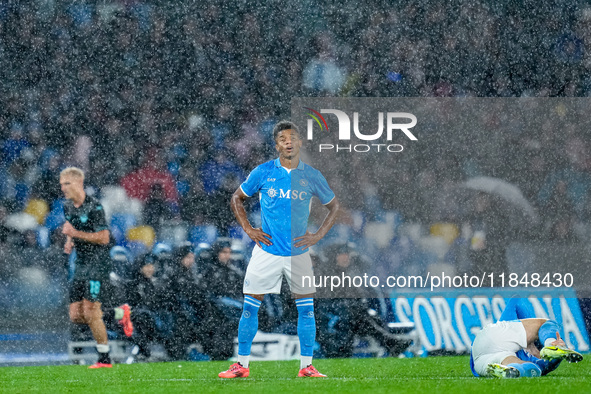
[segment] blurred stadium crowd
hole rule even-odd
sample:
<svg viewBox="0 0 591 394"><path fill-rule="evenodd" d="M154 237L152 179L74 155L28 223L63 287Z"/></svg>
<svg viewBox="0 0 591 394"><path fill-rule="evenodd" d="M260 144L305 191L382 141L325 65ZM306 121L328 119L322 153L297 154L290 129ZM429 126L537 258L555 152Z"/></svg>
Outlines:
<svg viewBox="0 0 591 394"><path fill-rule="evenodd" d="M408 97L579 97L591 94L589 44L591 40L591 10L580 1L533 2L492 2L367 1L361 8L356 1L333 2L303 1L295 5L281 0L200 2L147 0L91 1L40 0L23 3L0 1L0 282L7 283L19 275L19 269L35 267L52 277L65 277L68 266L58 231L63 221L59 171L72 164L86 170L88 191L102 199L116 241L134 267L153 254L155 243L177 248L186 241L206 249L222 236L232 241L242 264L251 245L234 221L227 201L251 169L274 154L271 130L275 122L289 116L291 96ZM331 184L347 212L316 253L336 242L354 241L365 247L364 233L387 228L386 239L371 240L377 248L364 248L364 253L384 275L402 267L422 267L442 260L454 266L469 264L473 236L464 234L462 220L442 205L442 196L456 183L477 175L497 176L519 186L528 200L540 211L542 225L524 235L528 238L571 244L587 241L590 215L591 161L588 130L568 130L559 136L552 129L488 135L470 129L470 138L481 141L483 156L456 149L454 156L444 154L453 142L434 138L428 150L388 156L390 172L366 173L363 160L351 160L348 181ZM466 241L443 256L434 255L414 241L423 234L442 235L450 244L458 238ZM511 237L495 215L488 215L490 237L505 241ZM491 140L505 147L503 155L486 148ZM408 237L396 232L404 223Z"/></svg>
<svg viewBox="0 0 591 394"><path fill-rule="evenodd" d="M190 242L171 247L164 243L157 243L151 251L134 259L124 246L114 246L110 252L114 268L108 284L108 298L103 302L104 317L110 339L133 343L130 356L136 362L160 360L204 359L225 360L233 356L235 335L242 310L243 298L242 287L247 261L241 241L220 237L211 245L202 242L196 247ZM351 357L359 345L356 339L371 336L379 346L370 351L395 356L409 347L412 339L407 335L414 326L402 323L387 325L394 322L393 309L389 300L381 298L381 294L365 289L355 289L356 299L337 299L321 297L352 297L350 290L336 294L322 288L315 303L319 313L316 355L322 357ZM284 280L281 295L268 295L261 306L259 330L266 333L297 335L297 311L290 295L288 283ZM313 254L313 261L322 275L358 275L367 264L351 244L336 243L326 247L322 255ZM112 310L123 304L130 304L134 332L128 339L119 321L115 320ZM72 343L88 341L91 336L87 327L73 325L70 337ZM83 349L72 345L73 358L82 360ZM368 350L368 342L361 346Z"/></svg>

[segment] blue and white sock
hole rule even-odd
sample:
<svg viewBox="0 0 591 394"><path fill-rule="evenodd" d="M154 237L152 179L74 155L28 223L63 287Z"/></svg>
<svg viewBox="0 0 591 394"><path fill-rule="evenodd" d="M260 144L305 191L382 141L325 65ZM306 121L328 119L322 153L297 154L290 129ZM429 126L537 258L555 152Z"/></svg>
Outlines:
<svg viewBox="0 0 591 394"><path fill-rule="evenodd" d="M538 332L538 336L539 340L543 346L550 346L552 342L556 341L556 333L560 331L560 327L557 322L552 320L548 320L539 328Z"/></svg>
<svg viewBox="0 0 591 394"><path fill-rule="evenodd" d="M303 298L296 300L296 305L298 312L298 327L297 325L298 336L300 341L301 355L300 369L305 368L312 364L313 351L315 342L316 330L314 311L314 298Z"/></svg>
<svg viewBox="0 0 591 394"><path fill-rule="evenodd" d="M238 335L238 340L239 344L238 349L238 361L244 368L248 368L252 342L258 330L258 312L262 302L251 296L247 295L244 297L243 312L239 322Z"/></svg>
<svg viewBox="0 0 591 394"><path fill-rule="evenodd" d="M521 350L516 353L516 355L519 359L533 363L537 365L541 370L542 376L546 375L556 369L560 363L561 359L547 360L541 359L534 356L524 351L525 350Z"/></svg>
<svg viewBox="0 0 591 394"><path fill-rule="evenodd" d="M527 362L522 364L518 363L514 363L508 364L509 367L513 367L517 369L520 373L520 377L540 377L542 373L541 369L535 364L531 362Z"/></svg>
<svg viewBox="0 0 591 394"><path fill-rule="evenodd" d="M504 310L499 319L499 321L510 321L520 319L533 318L536 316L532 306L529 301L525 300L520 297L515 296L508 301L506 306Z"/></svg>

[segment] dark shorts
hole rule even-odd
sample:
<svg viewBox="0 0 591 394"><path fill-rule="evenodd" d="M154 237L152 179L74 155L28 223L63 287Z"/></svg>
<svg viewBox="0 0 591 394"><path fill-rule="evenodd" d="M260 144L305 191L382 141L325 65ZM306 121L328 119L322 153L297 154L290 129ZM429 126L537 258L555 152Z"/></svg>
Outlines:
<svg viewBox="0 0 591 394"><path fill-rule="evenodd" d="M71 284L69 293L70 303L78 302L84 299L93 302L98 302L105 303L105 301L109 300L110 294L110 283L107 281L83 280L74 280Z"/></svg>

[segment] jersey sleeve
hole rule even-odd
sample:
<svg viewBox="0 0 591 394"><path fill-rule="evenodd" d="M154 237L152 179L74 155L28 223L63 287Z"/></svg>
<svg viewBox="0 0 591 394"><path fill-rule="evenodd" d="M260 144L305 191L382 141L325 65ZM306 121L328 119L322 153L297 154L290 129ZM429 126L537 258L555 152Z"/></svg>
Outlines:
<svg viewBox="0 0 591 394"><path fill-rule="evenodd" d="M250 173L246 180L242 183L240 187L244 194L251 197L261 189L262 185L263 171L261 167L262 166L258 166Z"/></svg>
<svg viewBox="0 0 591 394"><path fill-rule="evenodd" d="M94 232L98 232L109 228L106 219L105 213L103 208L101 204L96 204L93 208L89 214L89 218L93 224Z"/></svg>
<svg viewBox="0 0 591 394"><path fill-rule="evenodd" d="M321 171L316 171L316 174L313 185L313 192L319 199L323 205L330 203L335 197L334 193L328 184L328 183L324 177L320 172Z"/></svg>

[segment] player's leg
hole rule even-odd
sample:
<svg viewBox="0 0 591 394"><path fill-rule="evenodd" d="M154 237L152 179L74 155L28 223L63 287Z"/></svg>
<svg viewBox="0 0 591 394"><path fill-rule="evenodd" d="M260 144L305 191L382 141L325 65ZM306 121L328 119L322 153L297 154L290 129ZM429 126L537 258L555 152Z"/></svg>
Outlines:
<svg viewBox="0 0 591 394"><path fill-rule="evenodd" d="M242 314L239 322L238 333L238 341L239 345L238 350L238 361L244 368L248 368L252 342L258 330L258 312L264 298L264 294L245 294Z"/></svg>
<svg viewBox="0 0 591 394"><path fill-rule="evenodd" d="M544 375L545 375L557 368L561 360L565 359L570 362L578 362L582 360L582 355L574 350L568 349L560 337L560 327L556 321L545 319L521 319L527 334L528 348L537 343L541 343L543 347L539 353L530 357L535 363L541 367Z"/></svg>
<svg viewBox="0 0 591 394"><path fill-rule="evenodd" d="M131 318L131 307L126 303L119 306L113 308L113 317L123 328L124 333L127 337L131 337L133 335L134 327Z"/></svg>
<svg viewBox="0 0 591 394"><path fill-rule="evenodd" d="M97 363L88 368L96 368L111 367L112 365L109 353L109 349L107 332L105 324L103 320L102 301L110 296L108 293L108 287L102 286L102 282L97 280L88 280L86 282L84 298L82 303L82 307L85 319L97 343L97 350L99 355L99 359Z"/></svg>
<svg viewBox="0 0 591 394"><path fill-rule="evenodd" d="M108 329L111 329L117 331L118 325L122 327L124 335L128 337L132 337L134 329L131 317L131 308L128 304L123 302L125 298L124 290L121 288L121 284L115 284L110 280L101 282L100 290L101 300L103 311L103 321Z"/></svg>
<svg viewBox="0 0 591 394"><path fill-rule="evenodd" d="M249 364L252 342L258 330L258 312L264 298L264 294L245 294L243 306L243 311L239 322L238 333L238 356L237 363L231 365L229 369L218 374L219 378L236 378L249 376Z"/></svg>
<svg viewBox="0 0 591 394"><path fill-rule="evenodd" d="M582 361L583 357L581 354L568 348L560 336L559 326L554 320L548 320L541 325L538 330L538 336L539 340L544 346L540 352L540 357L546 360L566 360L570 363L572 362L576 363Z"/></svg>
<svg viewBox="0 0 591 394"><path fill-rule="evenodd" d="M542 376L542 370L538 365L532 362L522 360L515 356L508 356L501 361L501 363L493 363L488 365L488 372L490 376L495 377L506 378L529 377L537 377Z"/></svg>
<svg viewBox="0 0 591 394"><path fill-rule="evenodd" d="M519 297L513 297L508 302L499 320L502 321L507 321L519 319L524 323L528 338L528 342L527 353L523 351L517 353L517 356L524 361L531 361L540 367L543 375L547 374L557 368L560 362L559 358L552 360L546 360L540 359L540 353L539 348L543 347L545 342L551 343L556 340L556 334L559 330L559 326L554 320L540 319L536 319L534 310L529 302Z"/></svg>
<svg viewBox="0 0 591 394"><path fill-rule="evenodd" d="M313 352L316 334L316 325L314 313L314 301L313 294L308 294L302 295L296 294L295 299L296 307L298 311L298 321L297 328L298 336L300 341L301 355L300 369L306 368L312 364Z"/></svg>
<svg viewBox="0 0 591 394"><path fill-rule="evenodd" d="M583 357L578 353L564 347L552 347L551 343L557 340L557 337L560 327L555 321L546 319L536 319L534 310L529 302L519 297L513 297L508 302L499 320L502 321L507 321L519 319L523 322L528 336L528 343L527 352L521 351L516 354L523 361L532 362L539 366L542 371L542 375L546 375L556 369L562 359L567 359L573 362L579 362ZM547 345L545 348L545 359L540 358L540 349Z"/></svg>
<svg viewBox="0 0 591 394"><path fill-rule="evenodd" d="M69 309L69 317L71 322L77 324L86 324L86 320L85 319L82 307L82 301L78 301L70 304Z"/></svg>
<svg viewBox="0 0 591 394"><path fill-rule="evenodd" d="M70 320L73 324L70 328L70 340L75 342L83 340L83 325L86 325L86 321L84 317L82 306L82 302L84 294L84 285L75 280L70 283L69 290L69 316ZM82 354L82 348L78 347L72 349L75 354Z"/></svg>
<svg viewBox="0 0 591 394"><path fill-rule="evenodd" d="M295 294L296 301L296 305L298 312L298 319L297 330L300 343L301 354L300 361L300 370L297 377L326 377L326 375L319 373L312 364L314 347L316 336L316 325L314 311L314 301L313 294Z"/></svg>
<svg viewBox="0 0 591 394"><path fill-rule="evenodd" d="M290 285L291 291L294 296L298 313L298 319L297 330L300 343L300 348L301 352L299 377L326 377L326 375L320 374L312 364L313 356L313 352L316 336L316 324L314 310L314 295L316 291L313 282L313 272L312 263L309 252L299 255L285 258L284 263L284 269L283 273Z"/></svg>
<svg viewBox="0 0 591 394"><path fill-rule="evenodd" d="M130 337L133 335L134 328L131 316L132 311L130 305L125 302L127 297L125 285L120 279L115 281L110 279L103 282L104 290L102 290L110 295L108 300L104 297L102 297L102 302L104 310L104 315L103 320L110 329L112 323L116 323L122 327L125 336Z"/></svg>
<svg viewBox="0 0 591 394"><path fill-rule="evenodd" d="M109 353L108 337L106 327L103 320L103 315L100 301L93 302L88 300L83 300L83 307L85 318L94 338L97 343L96 347L99 355L98 363L90 367L92 368L105 367L109 367L112 365Z"/></svg>
<svg viewBox="0 0 591 394"><path fill-rule="evenodd" d="M85 320L82 306L82 302L84 298L85 281L73 280L70 285L69 292L69 299L70 303L69 308L69 317L71 322L75 324L87 324L86 320Z"/></svg>
<svg viewBox="0 0 591 394"><path fill-rule="evenodd" d="M510 299L507 303L498 321L507 321L523 319L531 318L535 318L535 313L530 303L520 297L517 296Z"/></svg>
<svg viewBox="0 0 591 394"><path fill-rule="evenodd" d="M545 347L551 347L556 344L557 340L559 342L558 347L566 349L566 346L560 337L560 326L556 321L552 320L537 318L532 319L525 319L521 320L527 334L528 345L537 343L538 342Z"/></svg>
<svg viewBox="0 0 591 394"><path fill-rule="evenodd" d="M546 375L556 369L560 363L560 360L547 360L540 358L540 350L541 344L540 338L547 338L553 331L554 339L556 338L556 333L559 329L558 325L555 321L541 318L526 318L521 320L522 323L526 332L528 344L527 351L521 351L517 353L517 357L525 362L531 362L537 365L542 370L542 376ZM540 336L540 331L541 327L545 327L542 331L542 336Z"/></svg>
<svg viewBox="0 0 591 394"><path fill-rule="evenodd" d="M83 307L85 319L90 328L94 338L97 342L97 344L102 344L107 345L108 339L106 327L103 321L103 315L101 306L101 302L95 302L84 300L83 303Z"/></svg>
<svg viewBox="0 0 591 394"><path fill-rule="evenodd" d="M522 366L507 365L507 363L512 364L516 362L523 363L523 360L519 360L517 353L527 347L527 334L524 326L521 321L499 321L499 322L485 326L476 336L472 345L471 352L471 369L475 376L487 377L503 377L507 378L523 376L535 376L535 368L526 365L527 371L521 371Z"/></svg>
<svg viewBox="0 0 591 394"><path fill-rule="evenodd" d="M273 255L264 251L257 246L253 250L252 256L247 268L245 276L243 291L245 295L243 306L243 311L239 322L238 333L238 340L239 344L238 353L238 362L232 365L229 369L218 374L220 378L228 378L249 377L249 362L252 342L258 330L258 312L265 294L272 293L276 294L280 293L282 276L281 269L282 257Z"/></svg>

